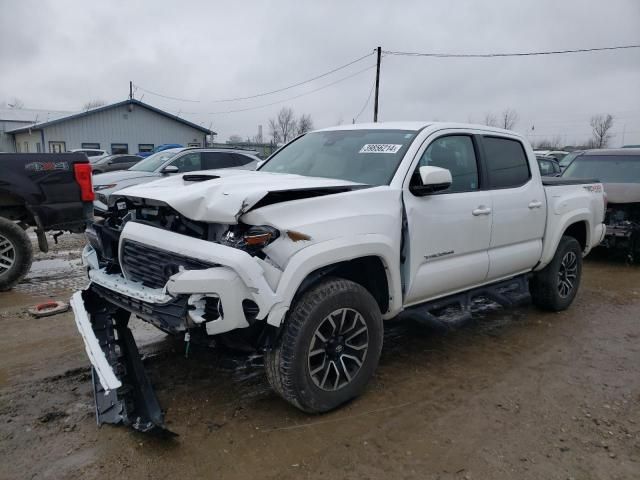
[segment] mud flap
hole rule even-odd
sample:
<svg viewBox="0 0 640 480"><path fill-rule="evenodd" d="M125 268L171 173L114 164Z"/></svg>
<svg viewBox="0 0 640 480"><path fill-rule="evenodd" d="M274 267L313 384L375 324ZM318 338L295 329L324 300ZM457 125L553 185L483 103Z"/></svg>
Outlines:
<svg viewBox="0 0 640 480"><path fill-rule="evenodd" d="M89 288L82 293L84 304L90 319L93 331L108 362L122 386L116 389L105 390L94 367L92 367L92 377L97 423L125 424L141 432L172 436L177 435L165 427L162 410L145 370L131 331L128 327L130 313L107 302Z"/></svg>

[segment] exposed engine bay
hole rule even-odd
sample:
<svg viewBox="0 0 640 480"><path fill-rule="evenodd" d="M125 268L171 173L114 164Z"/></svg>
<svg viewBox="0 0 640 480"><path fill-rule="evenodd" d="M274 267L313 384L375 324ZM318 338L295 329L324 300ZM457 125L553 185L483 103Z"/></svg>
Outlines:
<svg viewBox="0 0 640 480"><path fill-rule="evenodd" d="M605 222L607 230L605 239L602 245L607 248L615 250L625 255L627 261L632 262L637 261L640 257L640 203L627 203L615 204L609 203L606 213Z"/></svg>

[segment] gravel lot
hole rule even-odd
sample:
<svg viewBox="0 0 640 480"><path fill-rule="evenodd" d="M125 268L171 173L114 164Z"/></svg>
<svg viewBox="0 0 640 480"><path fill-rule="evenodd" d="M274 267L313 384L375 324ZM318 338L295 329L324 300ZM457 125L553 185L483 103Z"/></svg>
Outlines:
<svg viewBox="0 0 640 480"><path fill-rule="evenodd" d="M365 395L338 411L320 416L307 416L284 403L268 389L258 358L195 347L187 360L181 344L136 321L135 333L147 355L145 362L166 414L167 425L180 436L172 440L152 438L121 427L95 426L88 362L70 313L35 320L26 313L26 308L49 298L64 299L87 282L78 260L83 237L68 235L47 255L39 254L29 277L11 292L0 293L0 453L0 479L51 478L219 478L230 479L269 478L564 479L640 479L640 266L628 266L599 254L586 261L582 288L570 311L544 314L529 306L510 310L487 306L477 310L472 322L454 329L397 322L388 325L380 369Z"/></svg>

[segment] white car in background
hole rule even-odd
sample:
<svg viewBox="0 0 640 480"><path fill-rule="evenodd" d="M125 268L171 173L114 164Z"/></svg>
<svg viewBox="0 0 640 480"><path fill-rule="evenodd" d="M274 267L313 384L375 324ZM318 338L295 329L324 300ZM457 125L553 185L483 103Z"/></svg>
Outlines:
<svg viewBox="0 0 640 480"><path fill-rule="evenodd" d="M571 152L559 150L534 150L535 156L553 157L559 162L561 162L564 157L570 153Z"/></svg>
<svg viewBox="0 0 640 480"><path fill-rule="evenodd" d="M254 170L260 160L252 151L233 149L189 148L173 148L158 152L140 161L128 169L124 170L103 173L94 177L94 189L96 196L94 203L95 214L101 215L108 210L110 196L115 192L131 186L145 183L174 174L191 172L201 170L222 169L231 168L245 170Z"/></svg>
<svg viewBox="0 0 640 480"><path fill-rule="evenodd" d="M91 163L92 163L111 154L105 150L99 149L92 149L82 148L80 149L73 149L69 152L78 153L84 153L89 159Z"/></svg>

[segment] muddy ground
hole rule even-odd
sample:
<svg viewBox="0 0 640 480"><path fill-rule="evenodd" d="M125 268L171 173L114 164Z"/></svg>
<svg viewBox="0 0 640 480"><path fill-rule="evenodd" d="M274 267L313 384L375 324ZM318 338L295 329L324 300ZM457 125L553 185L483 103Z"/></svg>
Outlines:
<svg viewBox="0 0 640 480"><path fill-rule="evenodd" d="M397 322L388 326L380 369L365 395L336 412L320 416L305 415L282 401L269 390L257 358L194 347L187 360L181 344L136 323L135 333L147 355L146 365L166 413L167 425L180 436L172 440L149 437L121 427L95 426L88 363L70 312L37 320L24 313L27 307L49 298L64 299L86 282L79 264L80 237L66 236L48 255L39 254L30 276L13 291L0 294L0 479L186 478L265 479L309 478L388 479L392 478L455 479L640 479L640 266L631 267L600 255L585 262L583 287L570 311L544 314L529 306L509 310L487 307L478 310L469 324L451 329Z"/></svg>

